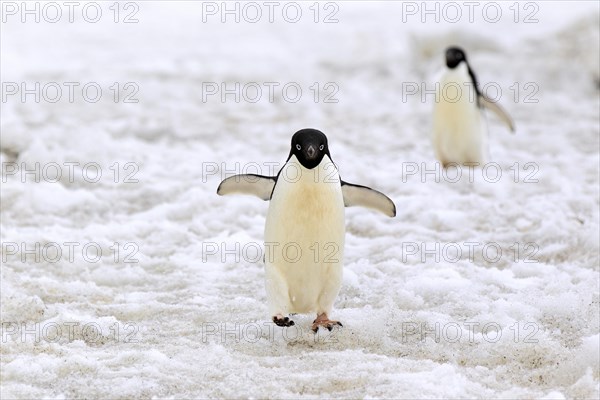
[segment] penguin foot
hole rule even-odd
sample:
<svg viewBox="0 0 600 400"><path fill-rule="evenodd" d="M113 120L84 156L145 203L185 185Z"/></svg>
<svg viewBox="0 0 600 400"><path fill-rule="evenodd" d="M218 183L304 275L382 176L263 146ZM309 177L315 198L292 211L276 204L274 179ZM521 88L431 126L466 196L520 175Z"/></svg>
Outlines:
<svg viewBox="0 0 600 400"><path fill-rule="evenodd" d="M342 323L338 321L330 320L329 319L326 313L325 313L318 315L316 319L313 322L312 327L312 331L316 334L319 328L319 327L323 327L330 331L332 331L332 330L334 326L338 326L343 327Z"/></svg>
<svg viewBox="0 0 600 400"><path fill-rule="evenodd" d="M272 317L273 322L278 326L283 327L287 327L294 326L295 322L289 318L288 317L284 317L281 315L277 315Z"/></svg>

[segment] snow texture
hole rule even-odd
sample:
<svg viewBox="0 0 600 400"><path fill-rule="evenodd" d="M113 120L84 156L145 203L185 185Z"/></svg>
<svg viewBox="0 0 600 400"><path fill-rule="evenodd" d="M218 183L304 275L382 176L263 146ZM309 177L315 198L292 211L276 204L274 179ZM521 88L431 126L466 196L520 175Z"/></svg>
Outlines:
<svg viewBox="0 0 600 400"><path fill-rule="evenodd" d="M281 2L271 24L262 1L262 20L251 24L256 12L247 8L239 23L204 12L202 2L123 2L115 24L113 2L98 2L103 14L96 24L82 19L82 2L69 23L67 6L58 1L63 14L59 22L22 20L4 1L1 37L1 157L2 323L1 398L599 398L599 145L599 2L551 1L520 3L516 23L513 2L499 2L503 16L495 23L482 18L483 2L474 10L472 23L465 3L457 2L463 17L455 23L451 8L436 23L435 16L409 13L422 2L338 2L319 5L319 21L315 24L313 2L298 2L303 15L297 24L283 20ZM220 179L241 172L269 173L267 162L283 165L292 133L307 126L327 133L331 152L344 180L378 189L394 199L399 213L394 220L366 209L346 208L347 227L343 283L332 317L343 322L344 328L314 334L308 330L315 315L295 315L296 327L276 328L267 314L261 254L267 202L247 196L216 196ZM500 103L517 122L514 136L488 112L492 167L461 176L424 174L436 167L430 140L433 78L443 63L443 50L450 44L463 46L482 86L502 89ZM255 85L237 103L233 97L206 96L207 81L232 87L254 82L262 87L262 97L253 104ZM61 100L54 102L56 86L47 86L38 103L32 93L21 99L22 82L29 89L55 82L63 88ZM301 86L303 96L293 104L281 91L289 81ZM98 102L92 87L86 100L80 90L93 81L103 90ZM68 82L76 82L73 101L68 101ZM273 102L268 97L267 82L275 82ZM311 87L317 81L320 92L316 103ZM323 101L338 88L335 104ZM338 23L322 23L333 12ZM103 176L93 183L95 164ZM122 23L131 13L138 23ZM138 103L124 103L126 95Z"/></svg>

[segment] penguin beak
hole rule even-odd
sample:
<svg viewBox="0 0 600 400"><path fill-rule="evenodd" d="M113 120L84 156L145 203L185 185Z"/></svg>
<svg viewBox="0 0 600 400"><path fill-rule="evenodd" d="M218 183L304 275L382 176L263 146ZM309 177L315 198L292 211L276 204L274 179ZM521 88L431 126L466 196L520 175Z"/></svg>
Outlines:
<svg viewBox="0 0 600 400"><path fill-rule="evenodd" d="M317 153L316 148L314 145L309 145L306 151L307 157L310 159L314 159Z"/></svg>

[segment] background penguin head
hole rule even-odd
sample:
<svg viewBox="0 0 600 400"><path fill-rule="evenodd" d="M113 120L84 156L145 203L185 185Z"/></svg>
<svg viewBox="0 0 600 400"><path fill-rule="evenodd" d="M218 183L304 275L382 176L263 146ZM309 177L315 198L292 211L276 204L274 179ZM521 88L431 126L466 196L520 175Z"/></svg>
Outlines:
<svg viewBox="0 0 600 400"><path fill-rule="evenodd" d="M446 64L448 68L453 69L458 66L462 61L467 62L466 55L462 49L458 47L450 47L446 49L445 56L446 60Z"/></svg>
<svg viewBox="0 0 600 400"><path fill-rule="evenodd" d="M288 159L294 154L301 164L301 165L308 169L312 169L319 165L325 155L332 159L329 153L327 137L320 131L315 129L302 129L294 134L291 141L291 150Z"/></svg>

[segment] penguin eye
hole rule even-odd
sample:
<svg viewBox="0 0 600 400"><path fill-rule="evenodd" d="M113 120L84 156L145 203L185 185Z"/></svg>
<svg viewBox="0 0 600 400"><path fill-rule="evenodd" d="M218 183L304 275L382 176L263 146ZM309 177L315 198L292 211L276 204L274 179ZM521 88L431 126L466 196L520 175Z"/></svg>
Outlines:
<svg viewBox="0 0 600 400"><path fill-rule="evenodd" d="M301 149L301 145L300 144L296 144L296 149L300 151Z"/></svg>
<svg viewBox="0 0 600 400"><path fill-rule="evenodd" d="M324 148L324 145L322 145L324 144L320 145L319 150L321 150L321 152Z"/></svg>

